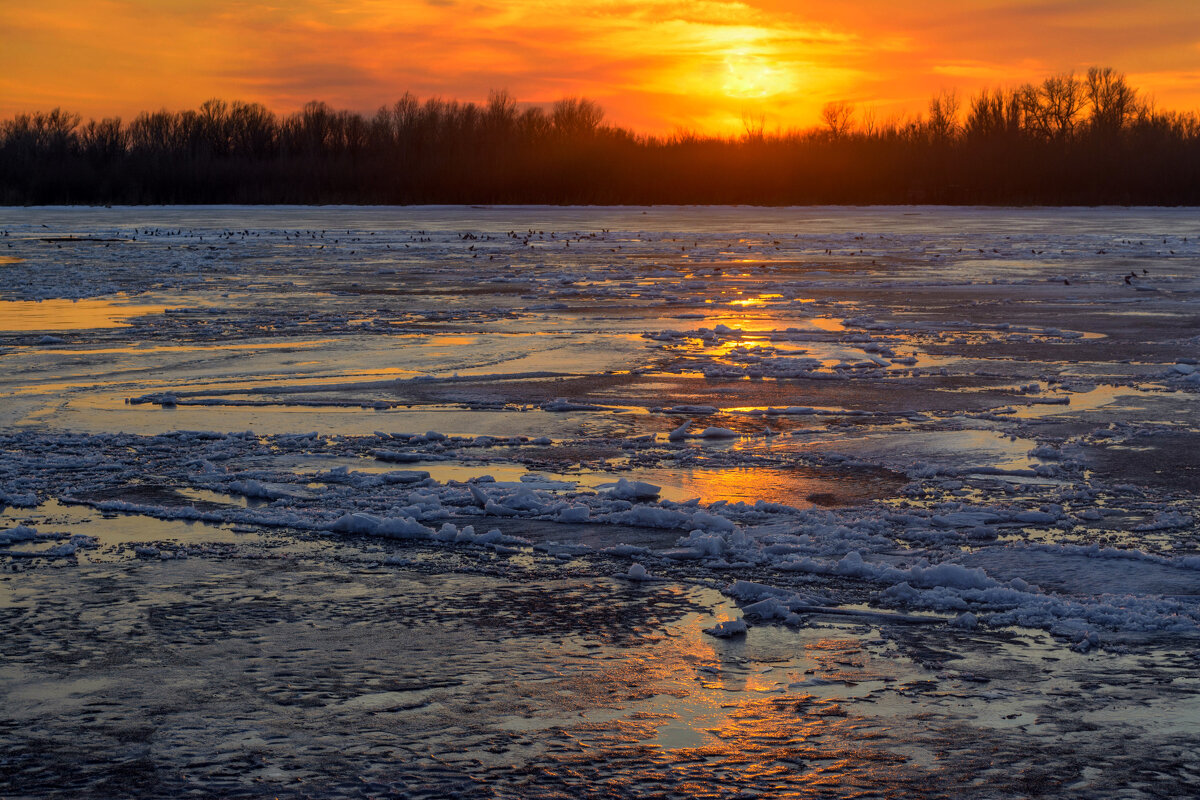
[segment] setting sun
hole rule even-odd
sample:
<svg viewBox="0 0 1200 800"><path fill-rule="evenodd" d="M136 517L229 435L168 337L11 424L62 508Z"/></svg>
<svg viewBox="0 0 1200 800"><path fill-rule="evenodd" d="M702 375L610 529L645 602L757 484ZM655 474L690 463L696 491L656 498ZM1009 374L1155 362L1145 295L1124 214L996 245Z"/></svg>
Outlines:
<svg viewBox="0 0 1200 800"><path fill-rule="evenodd" d="M723 90L728 96L736 98L764 98L793 90L793 85L790 76L775 66L765 57L739 50L731 53L725 58L726 78L722 86Z"/></svg>

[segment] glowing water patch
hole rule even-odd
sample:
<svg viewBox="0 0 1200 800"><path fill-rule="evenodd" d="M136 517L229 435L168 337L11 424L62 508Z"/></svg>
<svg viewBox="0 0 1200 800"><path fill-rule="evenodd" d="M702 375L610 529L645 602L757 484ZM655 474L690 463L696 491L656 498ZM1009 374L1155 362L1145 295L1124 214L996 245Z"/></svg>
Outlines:
<svg viewBox="0 0 1200 800"><path fill-rule="evenodd" d="M63 299L53 299L38 301L0 301L0 331L19 332L80 330L123 327L129 324L127 320L134 317L162 313L166 307L161 305L134 305L106 299L69 300Z"/></svg>

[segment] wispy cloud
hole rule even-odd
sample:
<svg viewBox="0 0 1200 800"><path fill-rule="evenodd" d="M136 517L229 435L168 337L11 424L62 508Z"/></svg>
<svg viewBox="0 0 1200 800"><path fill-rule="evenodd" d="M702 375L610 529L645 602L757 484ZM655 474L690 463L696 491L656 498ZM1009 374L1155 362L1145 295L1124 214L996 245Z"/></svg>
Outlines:
<svg viewBox="0 0 1200 800"><path fill-rule="evenodd" d="M0 114L62 104L95 115L163 106L187 107L213 96L254 100L287 112L314 98L366 112L406 91L482 100L490 88L507 88L524 101L546 102L569 93L599 98L614 121L653 131L675 127L737 128L744 112L768 114L768 125L811 125L824 101L841 98L876 106L884 115L920 109L929 93L953 86L964 92L1039 78L1047 72L1106 63L1127 71L1164 105L1195 108L1200 102L1194 67L1200 35L1200 4L1167 0L1071 2L1048 0L979 0L970 4L941 0L902 5L890 0L796 3L789 0L536 0L296 0L285 4L203 0L45 0L25 9L0 5Z"/></svg>

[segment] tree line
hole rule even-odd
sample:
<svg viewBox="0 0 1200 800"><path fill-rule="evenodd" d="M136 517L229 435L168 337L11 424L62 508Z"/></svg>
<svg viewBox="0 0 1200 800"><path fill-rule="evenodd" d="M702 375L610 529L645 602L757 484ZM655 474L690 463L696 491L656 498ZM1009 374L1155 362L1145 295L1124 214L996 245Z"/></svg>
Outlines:
<svg viewBox="0 0 1200 800"><path fill-rule="evenodd" d="M1113 68L1090 68L1084 74L1061 73L1036 84L983 91L963 103L954 91L932 97L924 114L884 121L846 101L826 104L819 128L767 132L762 118L745 117L741 135L720 137L681 130L669 136L642 135L605 123L602 108L585 98L565 98L548 107L521 107L507 91L496 91L482 104L405 96L369 117L313 101L297 113L280 116L259 104L210 100L194 110L145 112L126 122L116 117L88 121L62 110L17 115L0 123L0 204L354 203L745 204L886 203L1037 204L1200 204L1200 119L1196 114L1160 110Z"/></svg>

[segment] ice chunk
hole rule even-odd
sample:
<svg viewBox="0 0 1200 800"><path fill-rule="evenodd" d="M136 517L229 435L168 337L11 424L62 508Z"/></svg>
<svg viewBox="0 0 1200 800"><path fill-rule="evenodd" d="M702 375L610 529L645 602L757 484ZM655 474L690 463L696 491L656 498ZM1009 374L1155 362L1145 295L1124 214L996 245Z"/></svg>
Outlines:
<svg viewBox="0 0 1200 800"><path fill-rule="evenodd" d="M650 483L628 480L624 478L619 478L614 488L609 491L609 495L615 498L636 501L658 497L661 491L661 487Z"/></svg>
<svg viewBox="0 0 1200 800"><path fill-rule="evenodd" d="M781 619L787 619L791 613L791 609L777 597L769 597L742 608L744 615L764 620Z"/></svg>
<svg viewBox="0 0 1200 800"><path fill-rule="evenodd" d="M713 406L705 405L679 405L663 409L663 413L672 414L681 414L710 415L718 413L719 409Z"/></svg>
<svg viewBox="0 0 1200 800"><path fill-rule="evenodd" d="M590 508L584 505L578 505L576 506L569 506L560 510L556 518L557 522L568 523L585 523L589 521L590 515Z"/></svg>
<svg viewBox="0 0 1200 800"><path fill-rule="evenodd" d="M430 477L430 473L425 471L415 470L393 470L380 474L380 477L385 483L392 484L400 484L417 483L425 480Z"/></svg>
<svg viewBox="0 0 1200 800"><path fill-rule="evenodd" d="M413 517L383 518L360 512L356 512L343 515L329 526L329 530L342 533L362 534L402 539L432 539L435 531L417 522Z"/></svg>
<svg viewBox="0 0 1200 800"><path fill-rule="evenodd" d="M622 543L606 548L602 552L607 555L624 556L645 555L650 552L646 548Z"/></svg>
<svg viewBox="0 0 1200 800"><path fill-rule="evenodd" d="M730 429L721 427L708 427L698 434L698 438L715 439L726 439L739 438L740 434Z"/></svg>
<svg viewBox="0 0 1200 800"><path fill-rule="evenodd" d="M732 521L724 517L702 511L697 511L690 517L690 524L700 530L726 532L731 532L735 530L735 526Z"/></svg>
<svg viewBox="0 0 1200 800"><path fill-rule="evenodd" d="M978 619L972 612L963 612L950 622L951 626L970 630L978 627Z"/></svg>
<svg viewBox="0 0 1200 800"><path fill-rule="evenodd" d="M427 454L400 451L385 449L380 449L372 452L373 456L380 461L396 463L409 463L419 461L429 457Z"/></svg>
<svg viewBox="0 0 1200 800"><path fill-rule="evenodd" d="M472 483L468 488L472 498L476 505L484 509L490 501L491 502L487 495L479 488Z"/></svg>
<svg viewBox="0 0 1200 800"><path fill-rule="evenodd" d="M269 486L259 481L251 479L232 481L229 485L230 491L240 494L246 497L260 499L278 499L284 497L294 496L294 492L281 487Z"/></svg>
<svg viewBox="0 0 1200 800"><path fill-rule="evenodd" d="M744 619L736 619L732 620L726 620L711 628L704 629L703 632L711 636L718 638L730 638L743 635L747 632L748 627Z"/></svg>
<svg viewBox="0 0 1200 800"><path fill-rule="evenodd" d="M689 536L679 542L680 546L689 547L714 557L723 555L727 549L727 544L724 538L715 534L706 533L701 529L697 529L690 532Z"/></svg>
<svg viewBox="0 0 1200 800"><path fill-rule="evenodd" d="M606 410L604 406L587 403L580 403L571 401L564 398L556 398L556 399L542 403L540 407L543 411L554 412L583 411L599 411Z"/></svg>
<svg viewBox="0 0 1200 800"><path fill-rule="evenodd" d="M17 542L34 540L37 535L36 529L29 527L20 525L0 532L0 546L5 546Z"/></svg>
<svg viewBox="0 0 1200 800"><path fill-rule="evenodd" d="M1030 510L1017 513L1013 518L1018 522L1027 523L1042 524L1054 522L1057 518L1056 516L1046 512Z"/></svg>
<svg viewBox="0 0 1200 800"><path fill-rule="evenodd" d="M652 579L643 565L635 562L630 567L625 576L628 580L641 582Z"/></svg>

